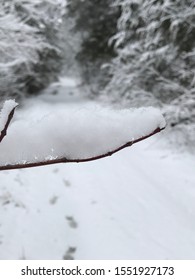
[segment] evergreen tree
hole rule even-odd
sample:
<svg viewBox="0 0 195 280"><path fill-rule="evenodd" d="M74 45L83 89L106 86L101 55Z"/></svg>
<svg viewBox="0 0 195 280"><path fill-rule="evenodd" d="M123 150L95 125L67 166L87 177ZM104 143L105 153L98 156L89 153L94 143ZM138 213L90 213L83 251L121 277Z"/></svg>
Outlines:
<svg viewBox="0 0 195 280"><path fill-rule="evenodd" d="M5 99L8 96L22 96L25 94L33 94L47 86L50 82L56 78L56 74L59 70L61 65L60 60L61 59L58 36L58 29L62 23L64 14L63 10L65 6L63 0L54 1L46 0L43 1L39 0L31 1L33 0L16 0L12 1L8 0L2 0L0 4L0 78L1 86L0 91L1 99Z"/></svg>
<svg viewBox="0 0 195 280"><path fill-rule="evenodd" d="M174 131L179 133L176 140L183 138L182 142L184 141L194 143L195 119L195 12L195 5L194 0L115 0L115 4L121 8L121 15L118 21L118 32L112 37L112 41L115 45L117 55L109 66L109 72L112 78L102 93L106 94L114 100L118 102L122 101L130 106L151 105L155 105L162 106L167 118L167 122Z"/></svg>
<svg viewBox="0 0 195 280"><path fill-rule="evenodd" d="M191 92L194 86L195 78L194 80L195 61L194 57L195 47L195 5L193 0L186 1L160 0L162 1L152 0L116 0L115 4L121 7L122 13L118 23L118 32L112 39L115 45L118 54L117 58L113 60L110 70L113 79L107 89L107 93L114 88L123 96L132 100L136 95L140 99L144 96L151 99L154 97L161 102L168 103L182 95Z"/></svg>

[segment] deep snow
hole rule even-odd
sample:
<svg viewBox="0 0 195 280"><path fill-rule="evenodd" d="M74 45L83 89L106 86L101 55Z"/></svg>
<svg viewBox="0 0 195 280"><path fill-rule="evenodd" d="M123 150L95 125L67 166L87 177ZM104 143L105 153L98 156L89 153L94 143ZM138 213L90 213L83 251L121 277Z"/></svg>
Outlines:
<svg viewBox="0 0 195 280"><path fill-rule="evenodd" d="M0 172L0 259L69 259L73 258L78 259L195 259L195 175L194 170L195 160L192 155L185 153L176 153L166 147L166 133L160 133L159 135L139 143L116 154L111 157L92 162L77 164L60 164L51 166ZM55 96L41 96L40 102L52 103Z"/></svg>

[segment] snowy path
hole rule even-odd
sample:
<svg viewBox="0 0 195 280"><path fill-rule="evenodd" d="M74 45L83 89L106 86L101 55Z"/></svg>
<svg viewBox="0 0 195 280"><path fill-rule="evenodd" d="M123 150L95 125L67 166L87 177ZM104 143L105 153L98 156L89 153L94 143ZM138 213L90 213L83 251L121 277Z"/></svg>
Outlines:
<svg viewBox="0 0 195 280"><path fill-rule="evenodd" d="M163 138L163 134L160 135L139 143L112 156L97 161L79 164L65 164L21 170L17 170L0 172L0 259L69 259L73 258L78 259L195 259L195 175L194 171L195 161L192 155L175 153L167 149L161 149L158 143ZM79 96L72 96L72 90L75 85L69 81L70 101L67 93L66 103L71 102L75 97L77 101ZM47 102L54 104L56 97L51 95L49 100L47 95L39 97L42 103ZM64 88L58 96L58 102L64 102ZM67 86L67 79L63 80Z"/></svg>
<svg viewBox="0 0 195 280"><path fill-rule="evenodd" d="M94 162L79 164L69 164L0 173L0 206L1 210L0 219L0 259L16 259L20 258L35 259L60 259L65 258L88 259L145 259L149 258L156 259L170 259L195 258L195 179L194 172L195 160L188 155L177 155L152 149L151 144L156 139L152 139L138 144L111 157Z"/></svg>

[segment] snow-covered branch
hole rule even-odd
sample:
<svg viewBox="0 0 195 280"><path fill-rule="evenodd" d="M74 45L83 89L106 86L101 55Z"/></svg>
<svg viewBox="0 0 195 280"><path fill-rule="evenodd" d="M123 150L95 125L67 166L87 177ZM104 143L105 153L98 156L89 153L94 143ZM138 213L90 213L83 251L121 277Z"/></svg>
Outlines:
<svg viewBox="0 0 195 280"><path fill-rule="evenodd" d="M0 144L0 170L14 169L32 167L58 163L77 162L84 162L98 159L109 156L131 145L147 138L164 129L165 125L165 121L159 110L152 108L126 109L118 110L105 107L92 103L82 105L67 106L63 106L56 112L53 106L46 110L41 117L37 112L38 108L28 108L27 113L23 108L22 115L10 124L10 122L17 104L9 100L5 105L1 115L1 126L4 132L2 138L5 136L9 124L8 134ZM42 112L46 108L41 108Z"/></svg>

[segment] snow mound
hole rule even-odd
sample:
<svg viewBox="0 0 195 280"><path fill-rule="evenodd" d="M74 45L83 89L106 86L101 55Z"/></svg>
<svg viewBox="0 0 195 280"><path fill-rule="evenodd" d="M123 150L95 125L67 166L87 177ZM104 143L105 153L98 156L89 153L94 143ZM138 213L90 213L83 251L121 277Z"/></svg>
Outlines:
<svg viewBox="0 0 195 280"><path fill-rule="evenodd" d="M159 110L152 108L126 109L120 110L105 107L98 104L91 103L77 104L59 104L55 106L42 104L38 106L30 106L26 109L21 110L16 116L15 119L8 128L7 135L0 145L0 166L49 161L64 158L68 160L85 159L96 157L113 151L129 142L151 134L157 128L161 129L165 127L165 121ZM6 106L14 106L14 103L8 103Z"/></svg>

